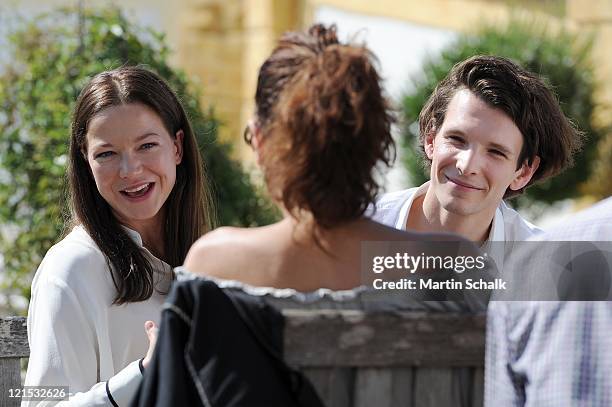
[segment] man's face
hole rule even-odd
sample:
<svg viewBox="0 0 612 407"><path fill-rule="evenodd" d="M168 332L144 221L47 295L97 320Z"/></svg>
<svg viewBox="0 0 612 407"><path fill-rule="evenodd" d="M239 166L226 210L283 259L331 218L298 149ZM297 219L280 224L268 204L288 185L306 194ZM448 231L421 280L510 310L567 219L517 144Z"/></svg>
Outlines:
<svg viewBox="0 0 612 407"><path fill-rule="evenodd" d="M493 214L508 187L514 190L519 189L526 185L537 168L540 159L535 159L532 166L523 163L517 170L517 164L523 143L522 134L510 118L501 110L492 108L467 89L462 89L456 93L449 104L443 125L425 140L425 151L431 162L431 188L441 206L447 211L464 217L484 212Z"/></svg>

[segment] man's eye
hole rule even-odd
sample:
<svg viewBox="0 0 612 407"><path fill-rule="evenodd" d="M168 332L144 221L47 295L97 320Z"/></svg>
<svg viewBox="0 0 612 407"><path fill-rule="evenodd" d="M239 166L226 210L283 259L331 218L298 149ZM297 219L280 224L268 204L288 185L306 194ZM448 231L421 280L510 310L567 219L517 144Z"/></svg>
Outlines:
<svg viewBox="0 0 612 407"><path fill-rule="evenodd" d="M506 158L506 154L499 150L490 150L491 153L498 156Z"/></svg>
<svg viewBox="0 0 612 407"><path fill-rule="evenodd" d="M111 151L106 151L95 155L94 159L107 158L113 155L115 153Z"/></svg>

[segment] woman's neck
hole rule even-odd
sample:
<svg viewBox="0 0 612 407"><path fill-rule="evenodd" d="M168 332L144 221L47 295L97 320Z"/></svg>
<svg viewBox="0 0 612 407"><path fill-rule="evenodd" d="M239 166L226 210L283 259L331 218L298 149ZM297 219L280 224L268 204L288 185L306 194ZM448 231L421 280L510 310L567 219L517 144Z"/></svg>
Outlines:
<svg viewBox="0 0 612 407"><path fill-rule="evenodd" d="M118 218L119 222L125 226L139 233L143 246L151 252L155 256L161 259L165 259L164 228L164 221L165 217L162 208L156 216L150 219L142 220L131 220L127 221Z"/></svg>

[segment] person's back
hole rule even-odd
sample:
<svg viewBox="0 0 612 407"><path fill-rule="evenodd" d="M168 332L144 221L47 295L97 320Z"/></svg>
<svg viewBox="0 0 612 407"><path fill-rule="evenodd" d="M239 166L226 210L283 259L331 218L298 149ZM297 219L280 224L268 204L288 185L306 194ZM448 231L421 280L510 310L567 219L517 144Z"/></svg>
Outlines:
<svg viewBox="0 0 612 407"><path fill-rule="evenodd" d="M361 277L361 262L362 244L367 241L430 240L460 239L453 235L412 233L395 230L368 219L363 214L373 202L379 189L372 173L379 162L389 165L393 145L390 130L393 119L381 89L380 78L372 62L373 56L362 46L339 44L334 28L315 25L307 33L287 32L260 69L256 97L256 115L245 131L245 139L254 148L272 198L283 208L284 219L272 225L253 229L222 228L206 235L193 246L185 262L186 269L205 275L237 280L253 285L310 291L318 288L349 289L364 283Z"/></svg>
<svg viewBox="0 0 612 407"><path fill-rule="evenodd" d="M187 269L197 271L205 268L204 273L210 276L241 281L254 286L266 286L280 288L291 288L301 291L311 291L320 288L339 290L349 289L365 283L361 274L361 253L363 241L404 241L413 240L421 242L425 251L426 240L455 240L460 238L453 235L430 235L404 232L364 219L355 221L320 234L318 245L311 237L308 230L301 228L293 219L289 218L267 227L245 229L237 228L222 228L210 233L194 247L186 263Z"/></svg>

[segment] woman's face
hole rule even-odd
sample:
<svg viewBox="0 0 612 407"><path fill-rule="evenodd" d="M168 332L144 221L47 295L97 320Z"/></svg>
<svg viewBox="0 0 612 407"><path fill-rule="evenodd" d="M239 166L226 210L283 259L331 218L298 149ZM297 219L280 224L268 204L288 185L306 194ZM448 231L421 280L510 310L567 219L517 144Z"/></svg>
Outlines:
<svg viewBox="0 0 612 407"><path fill-rule="evenodd" d="M90 121L86 137L87 145L85 153L98 190L103 198L108 202L119 222L138 230L146 224L150 226L152 222L162 222L161 210L175 183L176 175L176 166L181 162L183 133L179 131L174 137L169 134L159 116L147 106L137 103L111 107L103 110Z"/></svg>

